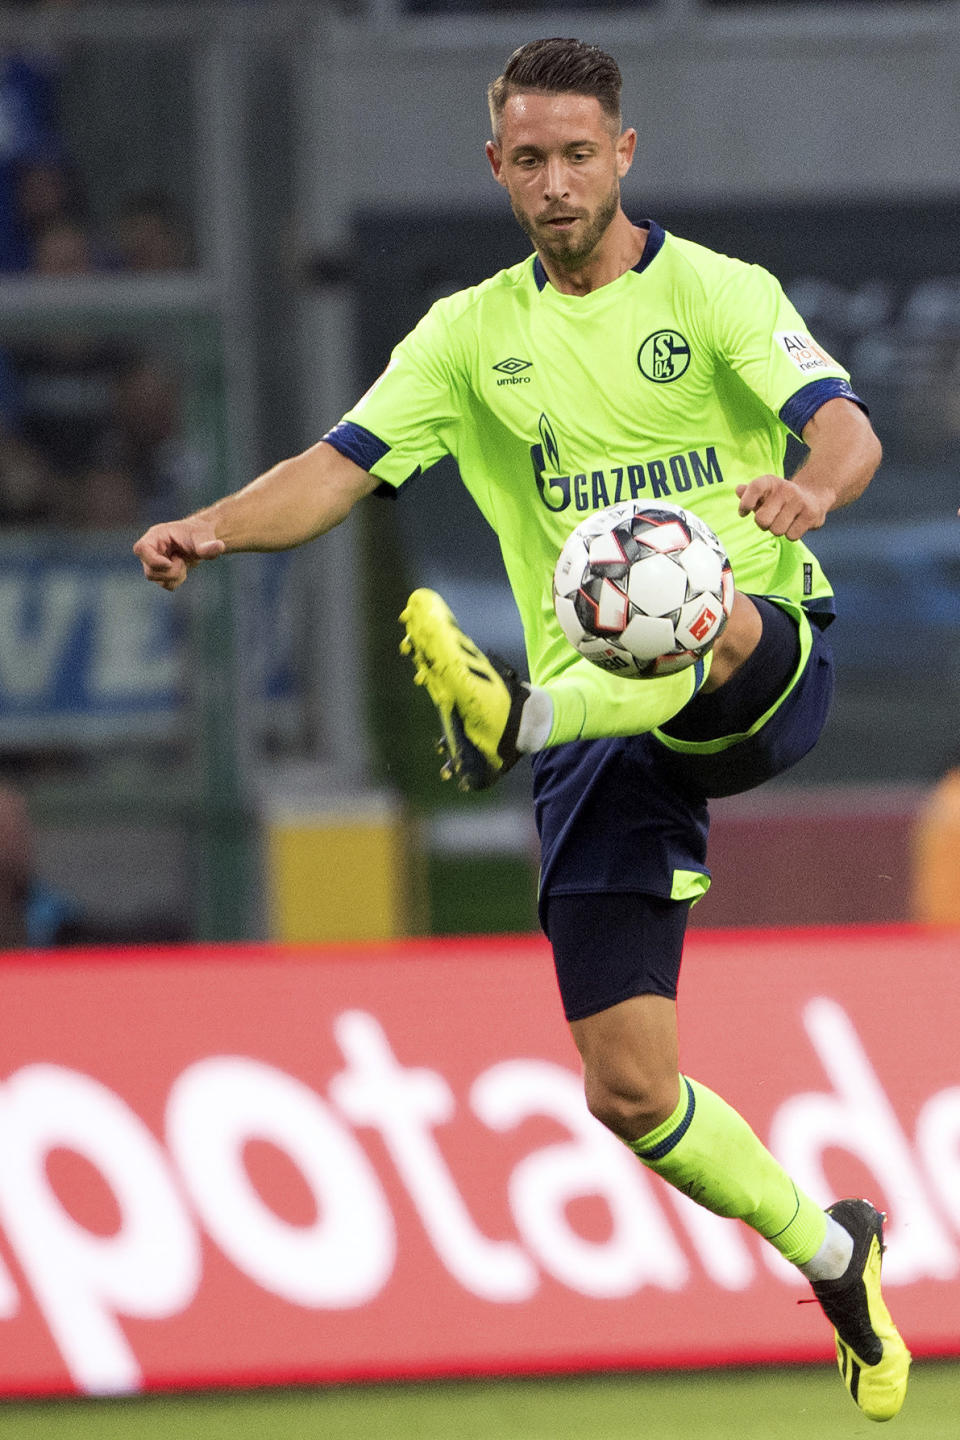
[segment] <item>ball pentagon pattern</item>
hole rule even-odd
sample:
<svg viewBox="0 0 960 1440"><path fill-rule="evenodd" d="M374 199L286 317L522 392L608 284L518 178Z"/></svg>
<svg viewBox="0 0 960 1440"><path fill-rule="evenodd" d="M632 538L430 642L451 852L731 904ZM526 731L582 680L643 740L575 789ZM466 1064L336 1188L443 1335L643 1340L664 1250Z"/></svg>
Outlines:
<svg viewBox="0 0 960 1440"><path fill-rule="evenodd" d="M556 563L553 587L554 608L566 638L585 658L610 672L633 678L655 677L688 667L710 650L727 622L733 602L734 586L730 564L718 538L701 519L687 510L670 504L629 501L605 508L585 518L570 534Z"/></svg>

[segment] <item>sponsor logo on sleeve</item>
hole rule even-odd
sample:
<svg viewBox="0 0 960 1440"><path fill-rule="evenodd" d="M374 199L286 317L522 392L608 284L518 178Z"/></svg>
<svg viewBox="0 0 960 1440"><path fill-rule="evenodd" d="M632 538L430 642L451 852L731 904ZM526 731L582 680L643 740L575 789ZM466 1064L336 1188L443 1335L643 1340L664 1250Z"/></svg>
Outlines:
<svg viewBox="0 0 960 1440"><path fill-rule="evenodd" d="M774 339L801 373L806 374L816 371L836 368L837 362L808 335L800 332L775 332Z"/></svg>

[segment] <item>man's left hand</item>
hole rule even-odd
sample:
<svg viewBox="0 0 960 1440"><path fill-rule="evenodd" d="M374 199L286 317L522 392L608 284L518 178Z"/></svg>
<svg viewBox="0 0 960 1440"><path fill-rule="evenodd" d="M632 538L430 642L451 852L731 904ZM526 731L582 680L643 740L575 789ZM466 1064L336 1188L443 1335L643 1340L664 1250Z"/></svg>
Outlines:
<svg viewBox="0 0 960 1440"><path fill-rule="evenodd" d="M801 539L808 530L820 528L824 523L829 507L826 498L794 481L768 474L736 487L736 492L739 498L739 515L744 516L752 513L755 521L761 529L794 541Z"/></svg>

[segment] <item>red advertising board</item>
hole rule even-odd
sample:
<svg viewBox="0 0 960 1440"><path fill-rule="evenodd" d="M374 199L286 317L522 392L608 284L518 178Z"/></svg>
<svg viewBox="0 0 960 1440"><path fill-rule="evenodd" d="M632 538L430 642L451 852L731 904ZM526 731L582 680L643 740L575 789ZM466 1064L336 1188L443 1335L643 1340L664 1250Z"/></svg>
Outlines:
<svg viewBox="0 0 960 1440"><path fill-rule="evenodd" d="M744 1226L710 1216L652 1176L587 1114L544 942L521 937L317 950L258 947L11 956L0 962L0 1337L0 1393L129 1392L140 1388L830 1358L831 1333L802 1280ZM734 1102L802 1184L825 1203L841 1194L868 1194L889 1211L885 1268L890 1303L915 1354L960 1354L960 1004L955 981L960 932L900 929L694 933L689 939L681 992L682 1066Z"/></svg>

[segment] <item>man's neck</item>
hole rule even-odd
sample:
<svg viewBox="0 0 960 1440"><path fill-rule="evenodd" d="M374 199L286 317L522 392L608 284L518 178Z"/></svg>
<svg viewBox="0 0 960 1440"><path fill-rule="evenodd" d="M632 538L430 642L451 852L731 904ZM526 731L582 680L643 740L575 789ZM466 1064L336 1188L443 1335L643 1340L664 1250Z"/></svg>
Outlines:
<svg viewBox="0 0 960 1440"><path fill-rule="evenodd" d="M539 257L551 285L562 294L585 295L612 282L637 265L642 256L648 236L647 228L634 226L621 210L613 220L593 253L576 269L559 266L552 257L539 251Z"/></svg>

